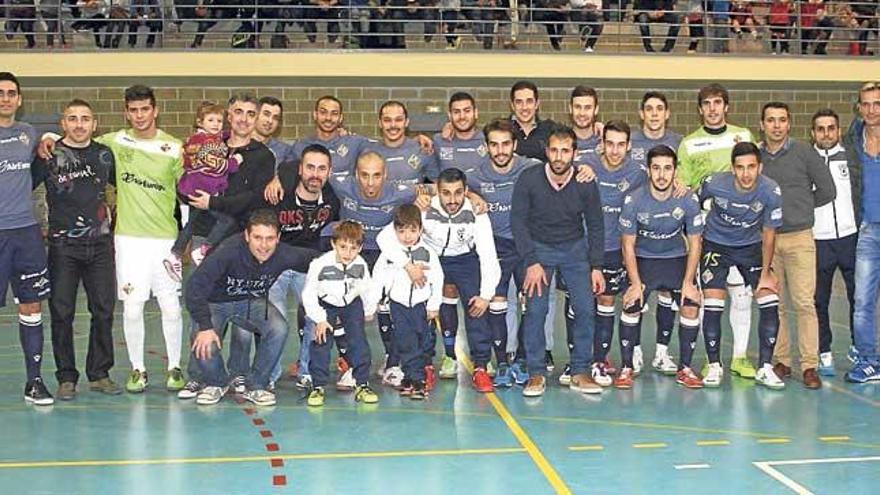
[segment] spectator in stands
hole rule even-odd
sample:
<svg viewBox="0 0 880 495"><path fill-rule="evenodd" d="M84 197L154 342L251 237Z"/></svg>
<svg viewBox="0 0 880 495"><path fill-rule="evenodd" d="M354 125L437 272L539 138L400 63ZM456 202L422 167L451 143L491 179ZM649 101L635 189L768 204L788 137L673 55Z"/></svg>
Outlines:
<svg viewBox="0 0 880 495"><path fill-rule="evenodd" d="M834 24L831 16L826 15L826 8L824 0L809 0L804 2L800 2L800 11L801 33L802 40L801 45L801 54L808 54L811 42L816 39L816 47L814 53L824 55L827 41L830 37Z"/></svg>
<svg viewBox="0 0 880 495"><path fill-rule="evenodd" d="M105 43L109 45L109 33L102 38L101 33L108 27L107 18L109 7L105 0L77 0L76 5L80 11L81 19L72 24L72 29L77 30L91 30L94 34L95 44L97 48L101 48Z"/></svg>
<svg viewBox="0 0 880 495"><path fill-rule="evenodd" d="M577 24L580 37L585 52L592 53L598 40L602 33L603 27L601 8L602 4L602 0L569 0L571 21Z"/></svg>
<svg viewBox="0 0 880 495"><path fill-rule="evenodd" d="M304 16L308 21L304 23L304 29L307 35L308 41L313 44L316 42L316 38L317 28L316 21L327 21L327 40L329 44L334 44L337 40L339 32L339 20L341 11L338 7L339 0L309 0L309 4L305 5Z"/></svg>
<svg viewBox="0 0 880 495"><path fill-rule="evenodd" d="M506 9L503 8L501 0L463 0L463 12L465 16L472 24L473 33L478 42L481 42L484 49L492 49L496 32L496 25L506 18ZM552 0L557 3L563 0Z"/></svg>
<svg viewBox="0 0 880 495"><path fill-rule="evenodd" d="M768 16L768 20L771 36L771 53L777 54L777 44L779 48L779 53L789 53L789 41L792 37L796 23L795 8L790 0L774 0L771 4Z"/></svg>
<svg viewBox="0 0 880 495"><path fill-rule="evenodd" d="M129 13L129 31L128 42L129 48L133 48L137 45L138 31L141 26L146 26L149 31L146 41L145 48L151 48L155 45L156 33L161 32L163 27L161 7L158 0L130 0Z"/></svg>
<svg viewBox="0 0 880 495"><path fill-rule="evenodd" d="M675 13L675 0L636 0L634 7L635 15L635 19L638 25L642 40L643 45L646 52L653 52L655 51L651 43L651 36L649 23L665 23L669 24L666 40L661 51L664 52L671 52L674 48L677 36L680 29L680 16Z"/></svg>
<svg viewBox="0 0 880 495"><path fill-rule="evenodd" d="M534 0L533 5L539 9L534 15L534 19L542 23L547 31L552 48L557 51L561 50L561 42L564 32L565 23L568 17L569 4L567 0Z"/></svg>
<svg viewBox="0 0 880 495"><path fill-rule="evenodd" d="M877 15L877 6L876 1L861 0L851 2L851 9L854 15L854 21L851 26L856 29L858 42L850 46L850 55L872 55L873 53L867 50L867 45L868 39L872 31L876 31L878 26Z"/></svg>
<svg viewBox="0 0 880 495"><path fill-rule="evenodd" d="M64 26L61 21L61 0L42 0L40 3L40 15L46 23L46 34L47 46L50 50L55 47L55 35L59 37L61 47L69 48L64 32Z"/></svg>
<svg viewBox="0 0 880 495"><path fill-rule="evenodd" d="M36 9L34 0L7 0L7 5L5 29L6 38L10 41L12 40L16 31L20 31L24 36L26 40L26 47L30 49L35 47L36 43L35 38L35 27Z"/></svg>
<svg viewBox="0 0 880 495"><path fill-rule="evenodd" d="M461 7L461 0L440 0L440 17L444 27L444 31L447 45L446 49L458 49L461 43L461 37L454 34L458 26L459 14Z"/></svg>
<svg viewBox="0 0 880 495"><path fill-rule="evenodd" d="M729 53L729 48L727 39L729 34L730 16L730 1L726 0L706 0L709 24L708 37L708 51L712 53Z"/></svg>
<svg viewBox="0 0 880 495"><path fill-rule="evenodd" d="M191 12L192 18L198 20L196 34L189 48L199 48L204 41L205 33L217 24L218 20L234 18L238 16L237 0L183 0L190 3L192 11L185 7L183 11L188 13Z"/></svg>
<svg viewBox="0 0 880 495"><path fill-rule="evenodd" d="M692 53L696 53L700 39L705 38L705 0L688 0L686 9L685 20L687 24L690 38L689 46L687 52Z"/></svg>
<svg viewBox="0 0 880 495"><path fill-rule="evenodd" d="M749 0L734 0L730 7L731 28L733 32L738 39L742 39L744 33L750 34L754 39L758 39L758 32L757 27L760 23L755 17Z"/></svg>

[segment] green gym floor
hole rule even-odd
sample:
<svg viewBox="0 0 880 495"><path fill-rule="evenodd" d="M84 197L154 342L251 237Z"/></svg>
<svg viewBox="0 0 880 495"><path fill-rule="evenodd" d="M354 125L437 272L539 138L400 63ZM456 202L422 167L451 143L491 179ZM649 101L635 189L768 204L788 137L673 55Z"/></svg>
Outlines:
<svg viewBox="0 0 880 495"><path fill-rule="evenodd" d="M629 392L607 389L601 396L585 396L559 387L555 379L566 357L562 326L557 324L556 369L544 398L524 399L519 387L483 396L473 391L464 372L457 381L442 381L427 401L415 403L380 385L381 401L375 406L356 405L351 394L330 392L324 408L308 409L290 380L280 383L277 407L258 409L229 396L216 406L203 408L154 386L144 394L109 397L82 390L75 400L41 408L26 405L22 398L24 375L14 312L7 306L0 314L0 417L3 427L0 431L0 492L36 494L323 493L442 494L462 489L481 494L598 493L781 493L877 494L880 484L880 384L854 385L843 382L849 338L843 299L835 299L833 311L837 375L817 391L806 391L798 381L790 381L784 392L758 388L750 381L726 376L721 389L688 390L647 369ZM147 318L147 365L157 385L162 375L164 350L156 305L149 303ZM115 380L122 384L129 369L117 310ZM88 318L83 301L76 327L79 363L84 363ZM47 324L44 375L51 391L56 385ZM653 317L649 315L643 332L646 357L653 356ZM380 356L381 342L370 327L374 366ZM284 359L288 363L297 352L296 339L290 339ZM730 335L725 328L725 358L730 353Z"/></svg>

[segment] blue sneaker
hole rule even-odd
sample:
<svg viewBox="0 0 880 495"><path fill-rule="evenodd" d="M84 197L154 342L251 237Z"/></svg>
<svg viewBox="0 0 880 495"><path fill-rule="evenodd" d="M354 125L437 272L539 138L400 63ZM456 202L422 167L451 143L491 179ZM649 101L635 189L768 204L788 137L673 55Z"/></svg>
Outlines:
<svg viewBox="0 0 880 495"><path fill-rule="evenodd" d="M859 360L859 353L856 347L851 345L848 350L847 354L847 358L849 359L851 363L856 364Z"/></svg>
<svg viewBox="0 0 880 495"><path fill-rule="evenodd" d="M514 382L512 371L510 366L506 363L503 363L498 365L494 379L494 387L504 387L508 388L513 386Z"/></svg>
<svg viewBox="0 0 880 495"><path fill-rule="evenodd" d="M529 375L525 368L525 364L518 362L514 362L510 367L510 372L514 381L516 385L525 385L529 379Z"/></svg>
<svg viewBox="0 0 880 495"><path fill-rule="evenodd" d="M863 359L857 362L845 375L845 380L849 382L860 383L865 383L871 381L880 381L880 367L877 362L873 363Z"/></svg>

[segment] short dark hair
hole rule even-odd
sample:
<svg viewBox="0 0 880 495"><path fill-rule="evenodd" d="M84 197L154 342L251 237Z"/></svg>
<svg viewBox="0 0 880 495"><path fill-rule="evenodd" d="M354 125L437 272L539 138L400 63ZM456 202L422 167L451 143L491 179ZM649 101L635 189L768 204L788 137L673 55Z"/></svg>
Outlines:
<svg viewBox="0 0 880 495"><path fill-rule="evenodd" d="M91 111L93 111L92 106L86 101L82 99L78 98L74 98L68 102L65 106L65 110L74 107L83 107L87 108Z"/></svg>
<svg viewBox="0 0 880 495"><path fill-rule="evenodd" d="M812 116L811 121L811 127L815 127L816 121L818 118L827 117L833 117L839 127L839 116L833 109L829 108L825 108L816 111Z"/></svg>
<svg viewBox="0 0 880 495"><path fill-rule="evenodd" d="M665 94L659 91L652 90L644 93L641 100L639 108L643 110L648 100L653 98L661 100L666 108L668 109L669 107L667 98Z"/></svg>
<svg viewBox="0 0 880 495"><path fill-rule="evenodd" d="M276 232L280 232L280 224L276 213L269 209L264 208L262 209L258 209L251 213L246 224L246 229L249 233L254 226L258 225L272 227Z"/></svg>
<svg viewBox="0 0 880 495"><path fill-rule="evenodd" d="M675 151L667 145L662 144L653 147L648 151L646 161L649 168L652 161L655 157L668 157L672 158L673 166L675 168L677 168L677 155Z"/></svg>
<svg viewBox="0 0 880 495"><path fill-rule="evenodd" d="M413 204L403 204L396 208L393 215L393 224L395 229L411 226L421 229L422 225L421 210Z"/></svg>
<svg viewBox="0 0 880 495"><path fill-rule="evenodd" d="M729 92L725 87L717 83L712 83L700 89L698 93L697 105L700 106L705 99L717 96L721 97L725 105L729 104Z"/></svg>
<svg viewBox="0 0 880 495"><path fill-rule="evenodd" d="M602 139L604 140L609 130L610 131L621 132L625 134L628 142L630 139L631 133L631 129L629 125L624 121L615 119L616 120L611 120L605 123L602 134Z"/></svg>
<svg viewBox="0 0 880 495"><path fill-rule="evenodd" d="M438 176L437 181L438 187L442 183L450 184L451 183L462 182L463 185L467 186L467 178L465 173L461 170L457 168L454 167L443 170Z"/></svg>
<svg viewBox="0 0 880 495"><path fill-rule="evenodd" d="M340 112L342 112L342 103L339 99L334 96L330 95L325 95L316 99L315 106L315 110L317 110L319 106L322 101L331 101L336 103L340 108Z"/></svg>
<svg viewBox="0 0 880 495"><path fill-rule="evenodd" d="M278 98L271 96L264 96L258 99L258 110L262 105L276 106L280 108L282 115L283 115L284 108L282 102Z"/></svg>
<svg viewBox="0 0 880 495"><path fill-rule="evenodd" d="M451 111L452 104L461 101L469 101L474 108L476 108L476 102L473 96L466 92L456 92L451 95L448 103L448 107Z"/></svg>
<svg viewBox="0 0 880 495"><path fill-rule="evenodd" d="M155 94L153 89L145 85L138 84L129 87L124 90L124 101L126 105L131 102L145 100L149 100L151 106L156 107L156 101Z"/></svg>
<svg viewBox="0 0 880 495"><path fill-rule="evenodd" d="M572 91L570 97L570 102L573 102L574 99L578 97L592 97L596 106L599 102L598 92L594 88L583 85L577 85Z"/></svg>
<svg viewBox="0 0 880 495"><path fill-rule="evenodd" d="M520 80L515 83L511 88L510 93L510 101L513 101L515 92L525 89L528 89L532 91L536 100L540 99L537 86L533 82L525 80Z"/></svg>
<svg viewBox="0 0 880 495"><path fill-rule="evenodd" d="M509 133L512 139L515 140L516 136L513 124L511 120L506 118L495 118L484 126L483 133L487 140L489 135L492 132L504 132Z"/></svg>
<svg viewBox="0 0 880 495"><path fill-rule="evenodd" d="M246 103L251 103L258 107L258 102L254 95L250 93L244 92L235 93L229 98L228 103L230 107L234 104L239 102Z"/></svg>
<svg viewBox="0 0 880 495"><path fill-rule="evenodd" d="M19 80L13 73L9 72L0 72L0 81L7 81L11 82L16 86L16 90L19 94L21 93Z"/></svg>
<svg viewBox="0 0 880 495"><path fill-rule="evenodd" d="M761 154L759 148L754 143L748 142L743 141L736 144L733 148L731 154L731 165L739 156L754 155L757 159L758 163L761 163Z"/></svg>
<svg viewBox="0 0 880 495"><path fill-rule="evenodd" d="M769 109L781 109L785 110L787 116L790 117L791 114L789 106L786 103L777 101L766 102L762 107L761 112L761 120L765 119L766 111Z"/></svg>
<svg viewBox="0 0 880 495"><path fill-rule="evenodd" d="M398 106L402 108L404 113L405 118L408 118L408 112L405 104L397 100L388 100L381 105L379 109L379 113L380 119L385 109L394 106Z"/></svg>
<svg viewBox="0 0 880 495"><path fill-rule="evenodd" d="M577 147L577 137L573 129L569 125L558 123L551 127L551 128L547 138L547 142L548 146L551 138L564 139L570 139L573 144L573 148L576 149Z"/></svg>
<svg viewBox="0 0 880 495"><path fill-rule="evenodd" d="M332 157L328 149L324 145L317 143L313 143L306 146L303 150L300 156L300 162L308 153L315 153L323 155L332 163Z"/></svg>

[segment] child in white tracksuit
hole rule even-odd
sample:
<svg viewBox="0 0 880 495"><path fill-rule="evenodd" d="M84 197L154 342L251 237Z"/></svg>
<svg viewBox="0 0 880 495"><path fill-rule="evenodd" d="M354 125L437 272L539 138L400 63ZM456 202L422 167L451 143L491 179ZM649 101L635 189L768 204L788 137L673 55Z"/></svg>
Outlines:
<svg viewBox="0 0 880 495"><path fill-rule="evenodd" d="M392 248L404 251L410 260L406 267L395 266L388 258L389 253L383 250L374 267L374 289L383 292L389 300L392 320L395 326L394 345L399 354L404 377L399 393L415 400L424 399L427 393L425 389L425 368L429 363L426 357L426 349L430 344L433 331L427 322L436 318L442 299L443 273L437 254L421 240L422 224L420 210L412 204L399 206L394 214L393 223L397 241ZM407 267L420 266L426 278L426 282L421 288L412 283Z"/></svg>

